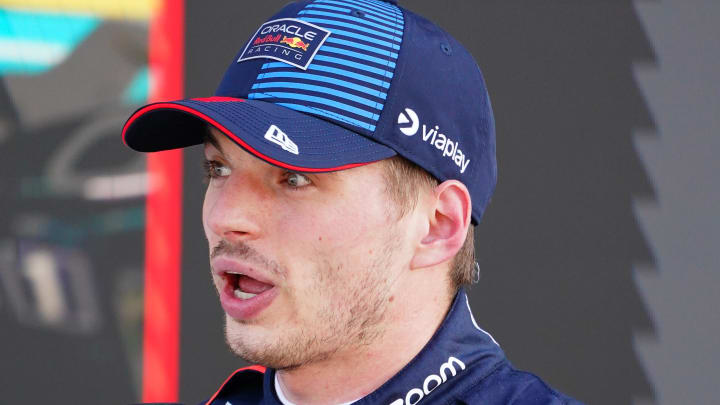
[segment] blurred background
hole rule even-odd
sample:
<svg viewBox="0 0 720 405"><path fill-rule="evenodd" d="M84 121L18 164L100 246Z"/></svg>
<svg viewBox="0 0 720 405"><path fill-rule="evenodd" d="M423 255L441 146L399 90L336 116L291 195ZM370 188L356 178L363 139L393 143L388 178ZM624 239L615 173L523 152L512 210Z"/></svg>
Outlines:
<svg viewBox="0 0 720 405"><path fill-rule="evenodd" d="M538 374L559 389L590 404L711 404L719 398L720 268L720 136L720 3L714 0L445 1L409 0L400 3L438 23L469 48L484 72L496 113L499 181L495 196L476 234L482 280L469 291L476 319L497 339L515 365ZM211 96L225 69L252 32L287 1L103 0L0 0L0 405L18 403L126 404L143 400L179 400L192 405L210 396L229 373L244 364L224 347L221 310L210 281L200 216L203 191L200 151L196 148L174 155L132 153L121 144L120 131L129 114L149 100ZM146 232L148 222L171 233Z"/></svg>

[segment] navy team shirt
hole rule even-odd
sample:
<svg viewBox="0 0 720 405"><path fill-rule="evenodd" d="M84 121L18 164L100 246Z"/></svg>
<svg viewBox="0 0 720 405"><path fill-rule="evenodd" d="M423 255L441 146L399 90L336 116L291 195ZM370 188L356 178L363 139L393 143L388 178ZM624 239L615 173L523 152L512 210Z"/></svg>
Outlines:
<svg viewBox="0 0 720 405"><path fill-rule="evenodd" d="M514 369L493 337L479 327L472 315L466 293L462 288L457 294L450 310L440 327L419 354L399 372L375 391L357 401L352 405L479 404L487 405L502 404L528 405L533 404L579 404L581 403L556 391L535 375ZM282 405L276 394L274 382L276 371L258 365L238 370L229 377L213 397L198 405L248 405L253 404Z"/></svg>

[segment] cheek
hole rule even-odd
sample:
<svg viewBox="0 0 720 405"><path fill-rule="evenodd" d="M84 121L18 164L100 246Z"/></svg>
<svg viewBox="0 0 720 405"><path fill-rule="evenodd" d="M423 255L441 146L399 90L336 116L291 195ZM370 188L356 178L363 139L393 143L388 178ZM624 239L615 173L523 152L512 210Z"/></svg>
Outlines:
<svg viewBox="0 0 720 405"><path fill-rule="evenodd" d="M384 208L379 205L374 208L371 202L356 199L355 201L338 204L325 204L319 209L307 210L303 215L279 218L277 233L284 236L283 261L295 268L313 268L308 271L322 271L317 267L327 267L352 271L370 262L374 253L380 248L376 246L387 231L387 223Z"/></svg>
<svg viewBox="0 0 720 405"><path fill-rule="evenodd" d="M317 206L310 210L306 210L302 215L296 215L290 214L280 218L278 222L280 234L284 234L287 240L292 237L293 245L303 244L321 250L340 249L358 243L362 236L372 232L373 225L366 211L360 207L356 207L349 204L328 204L321 206Z"/></svg>
<svg viewBox="0 0 720 405"><path fill-rule="evenodd" d="M210 210L213 205L214 201L214 197L209 188L206 191L203 202L202 211L202 223L204 232L207 239L211 248L217 239L213 233L208 223Z"/></svg>

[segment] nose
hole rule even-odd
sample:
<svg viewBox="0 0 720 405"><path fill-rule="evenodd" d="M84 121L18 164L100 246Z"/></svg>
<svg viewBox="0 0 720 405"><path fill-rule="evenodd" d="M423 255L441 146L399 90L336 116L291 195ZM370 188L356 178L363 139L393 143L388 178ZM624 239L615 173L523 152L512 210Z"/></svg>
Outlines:
<svg viewBox="0 0 720 405"><path fill-rule="evenodd" d="M261 222L266 215L268 196L263 190L263 185L249 176L243 176L232 174L221 185L210 183L206 192L203 208L203 223L208 240L213 241L219 238L229 241L247 241L259 238L262 227Z"/></svg>

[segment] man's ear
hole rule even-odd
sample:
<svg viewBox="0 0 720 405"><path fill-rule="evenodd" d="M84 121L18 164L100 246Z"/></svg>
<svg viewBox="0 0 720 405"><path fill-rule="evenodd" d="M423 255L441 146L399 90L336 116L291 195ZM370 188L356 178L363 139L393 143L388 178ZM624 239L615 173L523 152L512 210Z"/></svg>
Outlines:
<svg viewBox="0 0 720 405"><path fill-rule="evenodd" d="M427 232L423 237L410 264L411 269L430 267L452 259L463 245L470 225L472 205L470 195L465 185L456 180L448 180L437 186L432 195L426 212L428 221Z"/></svg>

